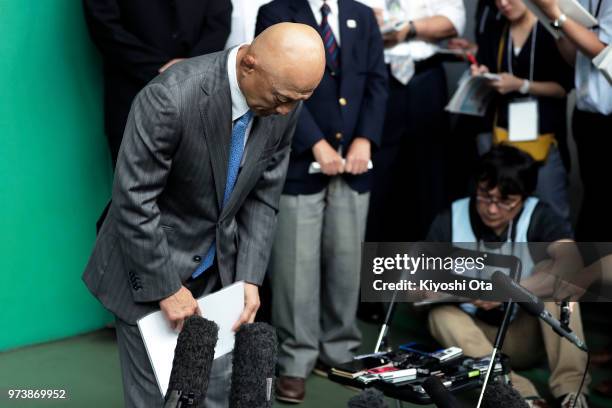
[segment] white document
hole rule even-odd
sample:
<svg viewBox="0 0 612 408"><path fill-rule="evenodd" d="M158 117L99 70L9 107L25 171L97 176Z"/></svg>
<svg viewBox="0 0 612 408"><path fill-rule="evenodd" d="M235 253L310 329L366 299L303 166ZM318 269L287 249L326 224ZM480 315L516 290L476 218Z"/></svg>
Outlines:
<svg viewBox="0 0 612 408"><path fill-rule="evenodd" d="M319 163L315 161L309 165L309 168L308 173L311 174L316 174L321 173L321 167ZM367 169L369 170L373 169L373 162L370 160L368 163ZM345 165L347 159L343 159L343 165Z"/></svg>
<svg viewBox="0 0 612 408"><path fill-rule="evenodd" d="M509 126L509 140L513 142L532 141L537 139L538 135L539 120L538 113L538 103L534 100L525 100L527 101L513 102L509 104L508 120Z"/></svg>
<svg viewBox="0 0 612 408"><path fill-rule="evenodd" d="M593 63L602 73L606 78L612 86L612 44L610 44L598 55L593 59Z"/></svg>
<svg viewBox="0 0 612 408"><path fill-rule="evenodd" d="M594 27L597 23L597 19L590 14L577 0L559 0L559 7L561 11L574 21L587 28ZM531 0L524 0L525 5L531 10L542 23L548 31L552 34L555 39L559 39L561 37L561 33L552 27L552 21L546 16L544 14L539 7L533 4Z"/></svg>
<svg viewBox="0 0 612 408"><path fill-rule="evenodd" d="M459 81L458 87L455 93L449 102L445 109L452 113L476 116L485 116L489 104L494 95L494 89L490 86L491 79L480 75L476 76L472 76L468 70L464 73Z"/></svg>
<svg viewBox="0 0 612 408"><path fill-rule="evenodd" d="M215 359L233 351L235 338L232 328L244 309L244 282L240 281L199 299L198 303L204 317L215 322L219 326L218 339L215 349ZM172 330L162 312L158 311L139 319L137 323L156 377L162 396L165 396L168 387L174 356L174 352L179 334Z"/></svg>
<svg viewBox="0 0 612 408"><path fill-rule="evenodd" d="M501 75L487 72L483 73L479 75L491 81L497 81L501 80Z"/></svg>

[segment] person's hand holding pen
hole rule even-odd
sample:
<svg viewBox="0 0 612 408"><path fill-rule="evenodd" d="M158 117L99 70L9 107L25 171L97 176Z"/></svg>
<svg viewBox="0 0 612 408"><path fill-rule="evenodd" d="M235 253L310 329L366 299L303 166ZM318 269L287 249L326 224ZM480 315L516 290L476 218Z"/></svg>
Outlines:
<svg viewBox="0 0 612 408"><path fill-rule="evenodd" d="M505 72L497 74L497 79L490 79L490 86L494 88L497 92L503 95L513 92L518 92L523 84L524 80L508 73ZM470 68L472 76L478 76L490 72L487 66L478 64L473 55L470 60L472 64Z"/></svg>
<svg viewBox="0 0 612 408"><path fill-rule="evenodd" d="M479 65L475 59L470 67L471 73L472 76L476 76L481 75L485 73L489 73L490 72L487 66L483 65Z"/></svg>

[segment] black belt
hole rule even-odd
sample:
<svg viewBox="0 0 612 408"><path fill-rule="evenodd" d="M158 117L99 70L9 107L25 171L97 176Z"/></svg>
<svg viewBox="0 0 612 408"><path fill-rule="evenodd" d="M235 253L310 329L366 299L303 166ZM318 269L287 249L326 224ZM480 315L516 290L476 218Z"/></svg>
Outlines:
<svg viewBox="0 0 612 408"><path fill-rule="evenodd" d="M218 275L218 270L216 260L213 264L196 278L190 277L184 284L185 287L191 291L195 299L201 297L209 284L208 280L209 280L212 275ZM219 286L221 280L218 280L216 286Z"/></svg>

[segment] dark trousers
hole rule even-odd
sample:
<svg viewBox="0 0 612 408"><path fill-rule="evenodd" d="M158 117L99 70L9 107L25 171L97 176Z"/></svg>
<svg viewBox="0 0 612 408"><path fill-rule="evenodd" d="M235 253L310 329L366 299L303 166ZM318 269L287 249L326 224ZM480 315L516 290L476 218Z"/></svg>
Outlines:
<svg viewBox="0 0 612 408"><path fill-rule="evenodd" d="M612 115L604 115L582 111L575 109L573 119L573 126L574 138L576 143L580 169L580 175L583 187L583 200L576 230L577 239L584 242L605 242L612 241L612 207L607 199L609 179L612 174L612 161L610 157L612 150Z"/></svg>
<svg viewBox="0 0 612 408"><path fill-rule="evenodd" d="M374 155L373 185L372 189L366 236L366 241L413 241L424 239L430 224L437 213L447 206L448 200L446 186L446 161L449 127L448 116L444 109L448 99L445 73L441 64L430 65L419 70L407 85L403 85L390 76L390 90L382 142L380 148Z"/></svg>
<svg viewBox="0 0 612 408"><path fill-rule="evenodd" d="M185 283L184 286L192 292L193 297L197 299L205 294L209 294L220 290L222 286L221 284L216 261L210 267L195 279L190 277Z"/></svg>

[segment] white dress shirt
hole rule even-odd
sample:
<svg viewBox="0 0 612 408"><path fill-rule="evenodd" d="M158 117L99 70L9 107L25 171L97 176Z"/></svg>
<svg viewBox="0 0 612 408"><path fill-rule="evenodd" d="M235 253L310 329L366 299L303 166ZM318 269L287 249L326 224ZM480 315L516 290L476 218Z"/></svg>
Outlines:
<svg viewBox="0 0 612 408"><path fill-rule="evenodd" d="M455 28L459 36L463 33L466 21L466 15L463 0L357 0L373 8L379 8L385 10L385 16L399 20L407 21L436 16L443 16L448 18ZM385 49L385 56L387 61L392 57L400 57L404 56L409 57L415 61L423 60L433 56L436 52L437 46L432 43L420 40L413 40L400 43L393 47ZM397 11L393 14L388 5L395 2L399 6Z"/></svg>
<svg viewBox="0 0 612 408"><path fill-rule="evenodd" d="M233 7L231 19L231 31L225 46L225 50L240 44L253 42L252 41L254 37L256 21L258 11L261 6L270 2L272 0L232 0L232 5Z"/></svg>
<svg viewBox="0 0 612 408"><path fill-rule="evenodd" d="M230 89L232 108L232 124L250 110L245 97L240 89L237 78L237 69L236 65L237 59L237 54L240 47L247 44L242 44L233 48L228 54L227 67L228 77ZM253 121L252 117L246 129L244 143L246 144L252 128ZM241 166L244 162L247 153L245 149L242 157Z"/></svg>
<svg viewBox="0 0 612 408"><path fill-rule="evenodd" d="M605 77L594 65L588 57L578 51L576 58L575 75L577 106L580 110L608 115L612 114L612 86ZM601 8L598 17L599 29L596 31L600 40L606 44L612 43L612 0L602 0ZM597 1L580 0L580 3L594 15L596 10ZM593 9L589 10L589 3L591 3Z"/></svg>
<svg viewBox="0 0 612 408"><path fill-rule="evenodd" d="M338 4L338 0L329 0L325 1L321 0L308 0L308 2L312 11L318 26L322 23L322 17L321 8L324 3L327 3L330 8L330 12L328 16L328 22L335 37L338 46L340 46L339 14Z"/></svg>

